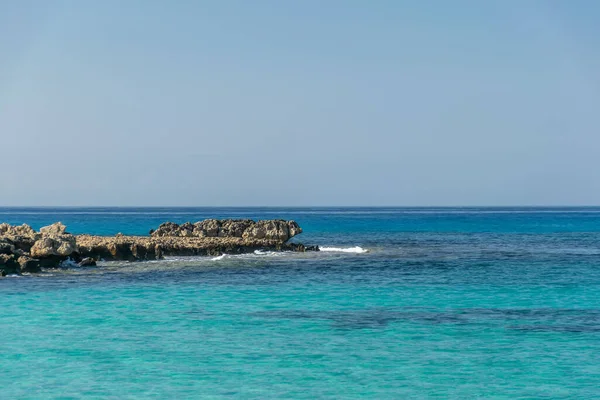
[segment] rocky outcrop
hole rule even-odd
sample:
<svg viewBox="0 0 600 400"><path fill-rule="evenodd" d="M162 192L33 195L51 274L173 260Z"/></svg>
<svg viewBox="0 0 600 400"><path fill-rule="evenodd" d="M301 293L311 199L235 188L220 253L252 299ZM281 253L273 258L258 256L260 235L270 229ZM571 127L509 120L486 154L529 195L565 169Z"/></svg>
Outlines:
<svg viewBox="0 0 600 400"><path fill-rule="evenodd" d="M52 235L48 236L44 236L35 242L30 250L31 256L37 258L45 258L53 256L64 257L70 256L72 254L77 251L76 238L72 235Z"/></svg>
<svg viewBox="0 0 600 400"><path fill-rule="evenodd" d="M76 237L66 232L66 228L62 223L58 222L42 228L37 232L28 225L14 226L4 223L0 225L0 269L8 273L33 272L39 272L42 267L55 266L72 256L77 257Z"/></svg>
<svg viewBox="0 0 600 400"><path fill-rule="evenodd" d="M36 240L40 237L38 233L29 226L25 224L18 226L12 226L6 223L2 223L0 226L0 243L4 243L4 245L0 245L0 247L4 247L7 242L17 250L21 250L24 252L29 252Z"/></svg>
<svg viewBox="0 0 600 400"><path fill-rule="evenodd" d="M148 236L127 236L120 233L112 237L83 235L74 236L66 231L66 226L59 222L42 228L37 232L27 225L15 226L0 223L0 270L6 273L39 272L42 268L55 267L68 259L82 266L96 266L96 260L121 260L136 261L161 259L165 256L182 256L234 254L250 252L257 250L318 251L318 247L286 242L291 238L303 231L295 221L275 220L256 221L250 220L223 220L209 219L192 224L188 222L180 225L170 222L162 224Z"/></svg>
<svg viewBox="0 0 600 400"><path fill-rule="evenodd" d="M104 260L122 260L135 261L160 259L165 256L199 256L248 253L257 250L296 251L305 252L318 249L315 247L307 247L301 244L285 243L277 240L261 239L249 239L234 237L218 237L210 238L188 237L152 237L132 236L110 237L82 235L76 237L79 250L79 255L83 257L97 257Z"/></svg>
<svg viewBox="0 0 600 400"><path fill-rule="evenodd" d="M16 249L13 243L8 240L4 238L0 238L0 254L12 254L14 253Z"/></svg>
<svg viewBox="0 0 600 400"><path fill-rule="evenodd" d="M20 268L20 272L38 272L40 271L42 266L42 262L41 260L32 258L28 256L22 256L17 259Z"/></svg>
<svg viewBox="0 0 600 400"><path fill-rule="evenodd" d="M10 236L14 237L25 236L27 237L36 235L36 232L29 225L25 224L18 226L12 226L6 223L0 223L0 236Z"/></svg>
<svg viewBox="0 0 600 400"><path fill-rule="evenodd" d="M294 236L303 232L295 221L271 220L266 220L264 221L259 221L244 231L242 237L246 238L261 239L273 239L285 242Z"/></svg>
<svg viewBox="0 0 600 400"><path fill-rule="evenodd" d="M0 271L2 271L6 274L11 274L20 272L19 264L18 264L17 260L13 254L0 254Z"/></svg>
<svg viewBox="0 0 600 400"><path fill-rule="evenodd" d="M230 238L259 239L273 240L283 242L287 241L294 236L302 233L302 230L295 221L277 220L267 220L255 221L248 219L241 219L237 220L229 219L224 220L208 219L194 223L187 222L181 225L171 222L167 222L160 225L157 229L150 232L152 237L184 237L211 238L215 237Z"/></svg>

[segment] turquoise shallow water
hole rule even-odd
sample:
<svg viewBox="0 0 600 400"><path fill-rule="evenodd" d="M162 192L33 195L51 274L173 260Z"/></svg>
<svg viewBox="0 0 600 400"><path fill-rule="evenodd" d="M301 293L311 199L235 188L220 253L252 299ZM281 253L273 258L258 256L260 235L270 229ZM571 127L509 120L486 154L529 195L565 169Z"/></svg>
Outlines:
<svg viewBox="0 0 600 400"><path fill-rule="evenodd" d="M186 221L210 217L295 218L306 231L298 239L305 243L344 249L360 246L370 251L363 254L334 251L308 254L265 254L168 260L143 263L104 263L100 268L52 270L38 275L0 279L0 333L0 399L132 398L392 398L560 398L589 399L600 398L600 209L254 209L12 209L0 209L0 220L38 227L61 219L72 232L143 234L165 220Z"/></svg>

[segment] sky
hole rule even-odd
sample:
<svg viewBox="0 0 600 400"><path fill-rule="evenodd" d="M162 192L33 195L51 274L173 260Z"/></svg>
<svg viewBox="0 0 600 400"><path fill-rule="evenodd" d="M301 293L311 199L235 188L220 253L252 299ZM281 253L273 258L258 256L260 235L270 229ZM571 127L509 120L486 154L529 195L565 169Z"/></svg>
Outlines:
<svg viewBox="0 0 600 400"><path fill-rule="evenodd" d="M208 1L103 0L0 0L0 206L315 206L600 205L600 5L597 1L510 0L470 1L333 0L271 1L222 0Z"/></svg>

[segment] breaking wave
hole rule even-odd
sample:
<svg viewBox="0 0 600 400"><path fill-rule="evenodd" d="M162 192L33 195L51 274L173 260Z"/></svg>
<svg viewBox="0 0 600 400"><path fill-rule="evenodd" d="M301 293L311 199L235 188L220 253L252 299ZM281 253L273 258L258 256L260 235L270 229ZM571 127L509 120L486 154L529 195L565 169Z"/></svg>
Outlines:
<svg viewBox="0 0 600 400"><path fill-rule="evenodd" d="M355 253L359 254L366 253L370 250L366 249L365 249L359 246L355 246L355 247L342 248L334 247L320 247L320 251L325 252L338 252L351 253Z"/></svg>

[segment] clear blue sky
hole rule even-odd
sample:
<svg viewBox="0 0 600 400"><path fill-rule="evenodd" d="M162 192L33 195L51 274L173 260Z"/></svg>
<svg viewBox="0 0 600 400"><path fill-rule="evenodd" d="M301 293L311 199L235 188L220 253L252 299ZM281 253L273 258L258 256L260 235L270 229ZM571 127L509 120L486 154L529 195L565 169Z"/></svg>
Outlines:
<svg viewBox="0 0 600 400"><path fill-rule="evenodd" d="M0 0L0 205L560 205L600 204L600 1L554 1L406 1L394 0L210 1L64 1Z"/></svg>

